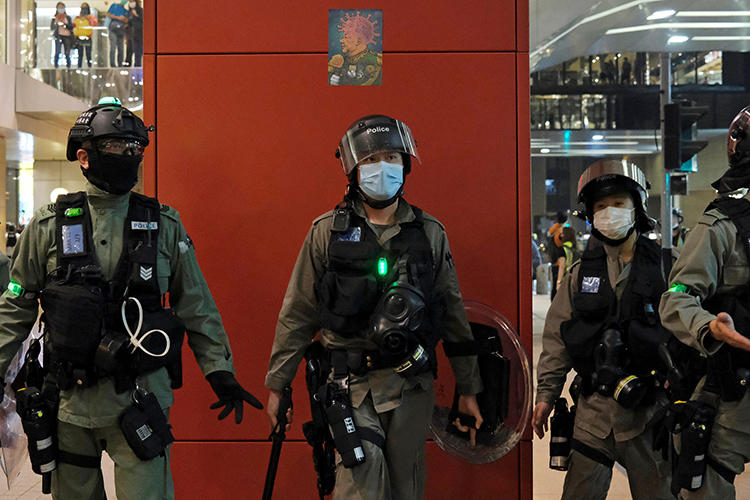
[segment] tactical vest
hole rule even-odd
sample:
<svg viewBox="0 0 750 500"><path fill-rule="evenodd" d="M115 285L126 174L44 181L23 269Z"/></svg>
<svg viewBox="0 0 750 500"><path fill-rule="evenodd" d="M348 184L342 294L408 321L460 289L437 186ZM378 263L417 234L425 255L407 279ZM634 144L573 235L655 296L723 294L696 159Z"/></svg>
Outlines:
<svg viewBox="0 0 750 500"><path fill-rule="evenodd" d="M55 231L57 267L48 277L40 296L45 326L47 364L63 390L73 385L88 386L95 384L99 377L115 375L118 392L132 387L135 377L167 366L175 388L181 384L180 356L184 327L169 309L162 307L162 298L158 283L157 261L160 218L160 205L158 200L131 192L124 232L123 251L111 281L105 281L95 251L91 218L86 193L80 192L58 197L56 205ZM138 349L132 350L122 317L121 306L129 298L136 298L143 307L142 334L152 329L161 329L171 338L167 356L153 357ZM159 353L167 346L163 336L154 334L144 338L143 346L151 352ZM132 332L136 329L139 314L135 307L128 307L126 316Z"/></svg>
<svg viewBox="0 0 750 500"><path fill-rule="evenodd" d="M434 286L435 265L429 240L424 230L423 213L419 208L411 206L416 218L412 221L400 224L400 232L390 240L390 250L381 246L376 235L363 218L353 212L351 202L345 199L334 211L334 221L330 235L327 260L324 272L315 285L321 326L343 336L352 337L368 328L370 318L381 295L395 279L396 262L403 255L408 255L409 276L426 297L427 319L419 333L424 347L432 352L442 334L442 320L445 309L443 296ZM378 272L383 266L387 267L387 272L381 277Z"/></svg>
<svg viewBox="0 0 750 500"><path fill-rule="evenodd" d="M603 246L586 250L581 258L576 291L573 296L573 318L561 324L561 334L567 350L572 359L575 370L584 377L584 381L594 373L594 349L600 342L603 330L613 327L620 331L629 352L628 366L624 367L629 373L640 377L648 375L655 369L662 371L662 363L658 354L658 345L668 339L670 333L662 327L657 313L659 301L667 286L663 278L659 246L646 237L640 236L637 241L628 279L620 301L616 297L613 285L609 282L606 251ZM584 382L584 392L592 393Z"/></svg>
<svg viewBox="0 0 750 500"><path fill-rule="evenodd" d="M722 399L730 401L739 399L744 392L744 388L736 387L737 369L750 369L750 353L724 344L720 350L709 359L709 368L716 380L721 389ZM712 313L726 312L732 317L736 330L747 335L750 330L750 283L742 286L719 292L703 301L702 307ZM737 229L737 236L743 243L750 265L750 201L743 199L723 197L716 199L706 208L706 212L715 209L728 216Z"/></svg>

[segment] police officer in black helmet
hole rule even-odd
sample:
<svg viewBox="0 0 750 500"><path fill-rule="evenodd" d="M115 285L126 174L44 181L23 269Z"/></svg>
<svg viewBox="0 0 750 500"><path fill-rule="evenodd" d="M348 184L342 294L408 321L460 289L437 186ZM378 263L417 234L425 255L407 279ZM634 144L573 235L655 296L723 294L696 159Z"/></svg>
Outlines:
<svg viewBox="0 0 750 500"><path fill-rule="evenodd" d="M707 359L707 373L692 396L690 403L712 417L701 425L709 429L710 438L699 481L693 481L694 473L682 482L681 497L687 499L735 499L735 476L743 472L750 455L750 399L746 388L750 378L750 267L748 240L750 228L750 106L741 110L730 124L727 141L728 169L712 186L718 191L718 196L706 209L695 227L689 232L670 276L670 288L663 295L660 306L661 319L680 341L698 351ZM681 444L685 448L685 438Z"/></svg>
<svg viewBox="0 0 750 500"><path fill-rule="evenodd" d="M532 426L539 438L545 434L549 415L564 386L568 372L573 368L579 377L581 390L578 399L569 461L562 499L591 500L606 498L615 460L627 469L631 494L635 500L672 498L669 487L670 466L652 447L652 433L647 425L662 404L659 373L664 373L658 351L659 344L668 338L668 332L662 328L656 311L666 278L658 245L644 235L652 226L646 212L648 182L639 167L624 160L599 160L588 167L581 176L578 185L579 201L584 204L587 218L592 225L592 236L603 243L589 246L564 280L547 314L543 335L543 348L537 368L538 384Z"/></svg>
<svg viewBox="0 0 750 500"><path fill-rule="evenodd" d="M175 209L132 191L149 137L143 121L112 98L107 98L80 115L70 132L66 158L78 162L87 181L85 192L66 195L37 212L19 239L7 289L0 298L0 374L4 372L36 319L39 302L43 310L46 377L30 377L15 383L26 386L17 392L19 415L35 424L23 427L36 433L45 423L59 451L56 456L29 447L35 472L52 473L52 497L75 500L105 498L100 463L102 450L114 459L117 498L134 500L174 498L168 446L173 439L167 422L174 389L181 385L180 351L185 330L200 367L220 400L210 408L222 408L220 420L234 410L237 424L242 420L244 402L261 409L262 405L236 381L229 342L218 311L198 265L193 245ZM169 308L164 307L163 296L169 291Z"/></svg>
<svg viewBox="0 0 750 500"><path fill-rule="evenodd" d="M333 383L342 388L361 439L360 449L351 455L337 443L334 499L422 498L425 486L425 440L434 402L433 379L435 364L435 346L440 338L456 342L472 340L444 228L435 218L403 200L405 178L410 171L412 158L419 160L415 140L405 123L387 116L369 115L354 121L341 140L337 152L349 181L348 192L337 208L315 219L301 249L280 312L265 385L270 389L267 409L273 428L283 388L291 382L303 355L317 332L331 362ZM459 411L474 418L477 430L482 421L475 395L482 390L475 354L450 358L457 382ZM465 433L470 428L456 421Z"/></svg>

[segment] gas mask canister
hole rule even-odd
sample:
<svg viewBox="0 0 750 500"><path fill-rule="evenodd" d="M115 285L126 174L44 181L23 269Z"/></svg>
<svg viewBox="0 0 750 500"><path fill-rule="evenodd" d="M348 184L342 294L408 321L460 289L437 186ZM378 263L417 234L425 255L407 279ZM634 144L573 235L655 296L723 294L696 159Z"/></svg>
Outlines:
<svg viewBox="0 0 750 500"><path fill-rule="evenodd" d="M610 206L595 212L593 226L604 236L612 240L619 240L626 237L634 226L634 209L630 209Z"/></svg>
<svg viewBox="0 0 750 500"><path fill-rule="evenodd" d="M394 366L395 372L404 377L408 377L426 371L429 364L429 356L420 343L417 332L425 321L425 301L423 293L409 282L407 268L407 257L403 257L398 261L399 277L382 296L370 320L370 339L379 347L383 361Z"/></svg>
<svg viewBox="0 0 750 500"><path fill-rule="evenodd" d="M360 176L359 186L363 193L368 197L374 200L379 201L387 200L397 195L403 184L403 167L402 165L380 161L381 162L363 164L359 166Z"/></svg>

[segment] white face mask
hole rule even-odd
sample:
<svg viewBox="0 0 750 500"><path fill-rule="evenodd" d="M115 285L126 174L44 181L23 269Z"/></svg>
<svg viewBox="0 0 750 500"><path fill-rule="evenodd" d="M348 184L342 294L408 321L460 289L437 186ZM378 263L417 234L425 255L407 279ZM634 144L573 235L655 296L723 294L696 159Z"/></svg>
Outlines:
<svg viewBox="0 0 750 500"><path fill-rule="evenodd" d="M621 208L610 206L598 211L594 215L594 226L602 235L613 240L618 240L625 237L634 224L634 209Z"/></svg>
<svg viewBox="0 0 750 500"><path fill-rule="evenodd" d="M136 7L136 2L132 1L128 3L128 5L131 9Z"/></svg>
<svg viewBox="0 0 750 500"><path fill-rule="evenodd" d="M359 173L360 177L359 184L361 190L370 198L377 201L388 200L397 194L403 183L403 166L398 164L389 163L384 161L365 164L359 166Z"/></svg>

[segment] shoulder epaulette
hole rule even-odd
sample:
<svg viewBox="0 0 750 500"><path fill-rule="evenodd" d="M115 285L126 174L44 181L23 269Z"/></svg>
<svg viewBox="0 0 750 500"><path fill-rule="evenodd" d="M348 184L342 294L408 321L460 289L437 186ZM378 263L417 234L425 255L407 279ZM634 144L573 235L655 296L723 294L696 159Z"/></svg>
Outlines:
<svg viewBox="0 0 750 500"><path fill-rule="evenodd" d="M325 213L319 216L315 219L313 220L312 225L316 225L321 221L325 219L330 218L334 215L332 210L330 211Z"/></svg>
<svg viewBox="0 0 750 500"><path fill-rule="evenodd" d="M50 218L55 217L56 213L56 203L51 203L39 209L36 215L37 215L38 220L42 220Z"/></svg>
<svg viewBox="0 0 750 500"><path fill-rule="evenodd" d="M165 204L161 204L160 210L163 215L172 220L176 221L180 221L179 212L171 206Z"/></svg>
<svg viewBox="0 0 750 500"><path fill-rule="evenodd" d="M426 222L431 222L436 224L444 231L445 231L445 227L438 219L431 215L423 211L422 213L423 221Z"/></svg>
<svg viewBox="0 0 750 500"><path fill-rule="evenodd" d="M699 219L698 223L710 226L714 224L720 220L725 220L730 218L727 215L720 211L716 209L711 210L703 213Z"/></svg>

